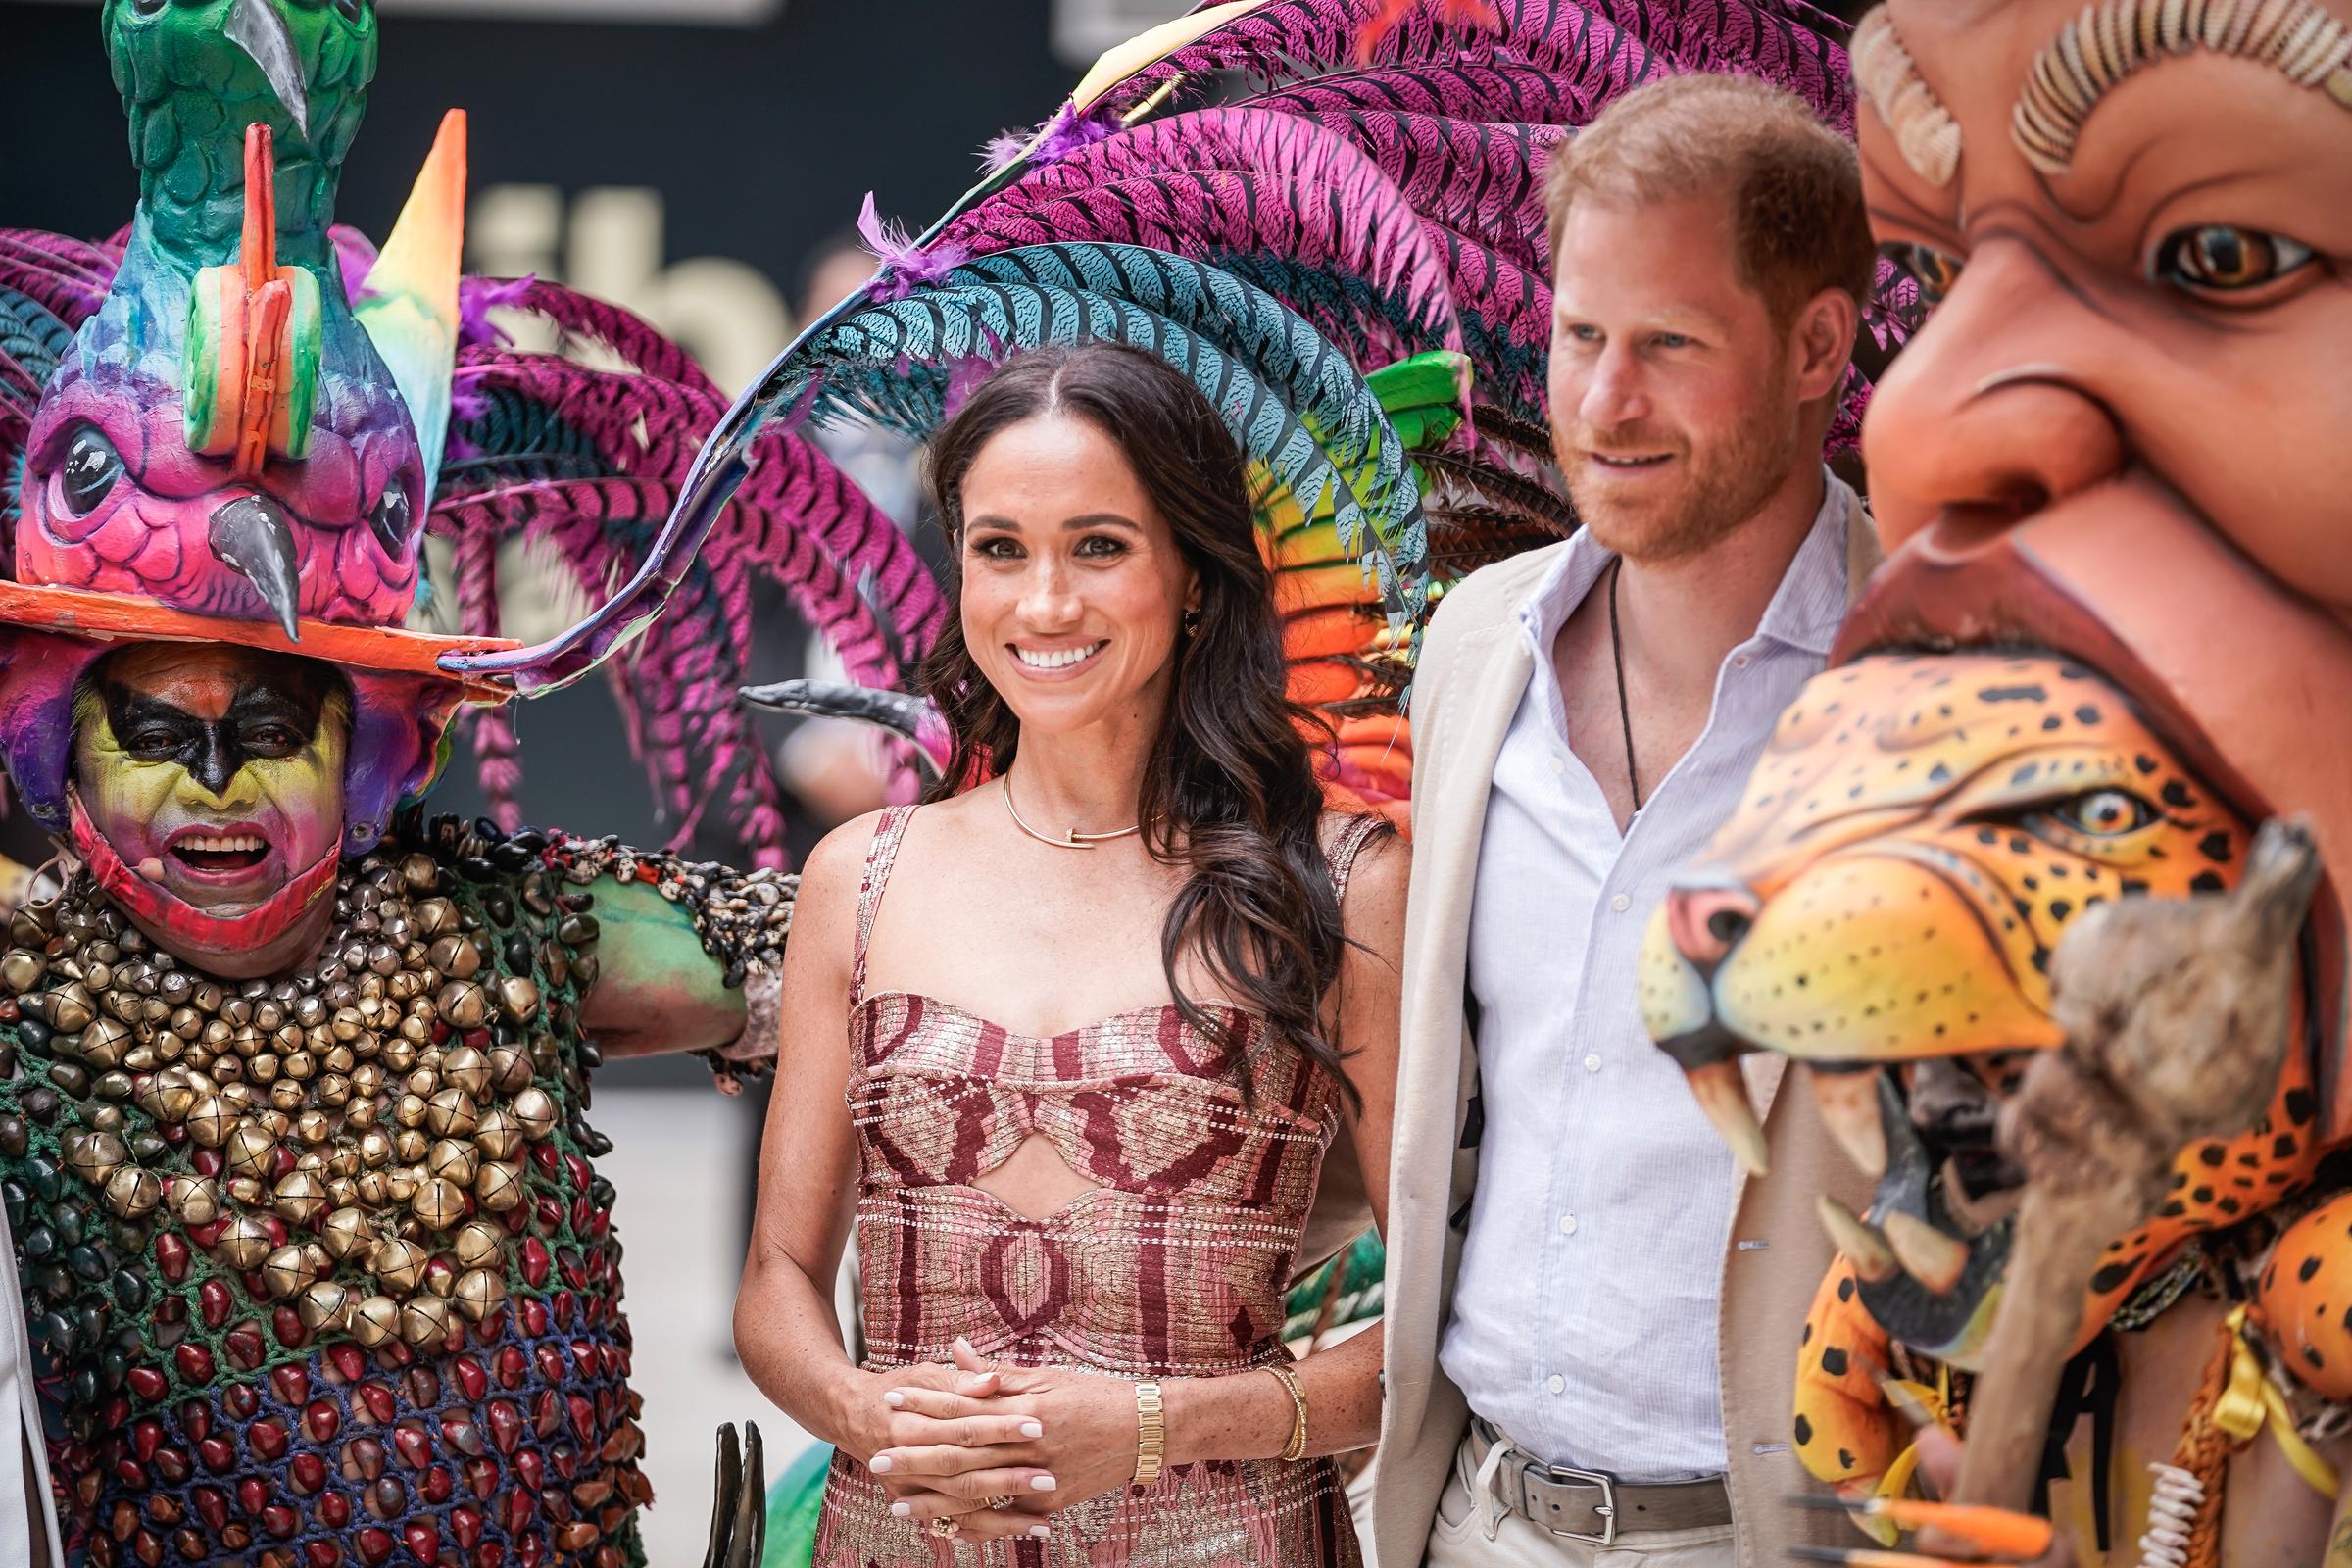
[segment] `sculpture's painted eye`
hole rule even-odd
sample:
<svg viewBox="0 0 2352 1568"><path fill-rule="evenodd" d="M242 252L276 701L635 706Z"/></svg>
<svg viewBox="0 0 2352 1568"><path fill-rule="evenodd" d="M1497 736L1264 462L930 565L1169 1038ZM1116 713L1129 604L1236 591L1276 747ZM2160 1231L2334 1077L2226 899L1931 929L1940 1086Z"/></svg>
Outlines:
<svg viewBox="0 0 2352 1568"><path fill-rule="evenodd" d="M346 22L357 25L363 21L368 8L368 0L335 0L336 9Z"/></svg>
<svg viewBox="0 0 2352 1568"><path fill-rule="evenodd" d="M1957 281L1966 264L1960 257L1925 244L1904 241L1883 244L1880 252L1916 282L1924 305L1932 307L1940 303Z"/></svg>
<svg viewBox="0 0 2352 1568"><path fill-rule="evenodd" d="M151 17L164 10L170 0L132 0L132 7L136 14L145 17Z"/></svg>
<svg viewBox="0 0 2352 1568"><path fill-rule="evenodd" d="M2235 225L2214 224L2180 229L2167 236L2158 248L2151 268L2155 279L2205 297L2243 295L2283 279L2311 265L2317 258L2310 247L2286 236Z"/></svg>
<svg viewBox="0 0 2352 1568"><path fill-rule="evenodd" d="M125 469L122 459L105 437L94 428L85 426L74 433L58 475L61 495L70 514L75 517L85 516L102 502Z"/></svg>
<svg viewBox="0 0 2352 1568"><path fill-rule="evenodd" d="M388 556L399 556L408 544L412 517L412 507L405 479L396 477L387 487L368 516L368 526Z"/></svg>
<svg viewBox="0 0 2352 1568"><path fill-rule="evenodd" d="M2121 790L2107 789L2087 792L2060 803L2051 808L2051 815L2064 825L2082 833L2098 837L2116 837L2146 825L2158 817L2155 809L2135 796Z"/></svg>

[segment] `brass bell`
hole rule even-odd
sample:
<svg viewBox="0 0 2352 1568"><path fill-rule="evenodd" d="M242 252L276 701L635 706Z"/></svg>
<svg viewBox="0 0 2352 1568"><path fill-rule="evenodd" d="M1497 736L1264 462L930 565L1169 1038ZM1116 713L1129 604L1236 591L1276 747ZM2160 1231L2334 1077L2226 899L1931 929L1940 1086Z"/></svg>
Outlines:
<svg viewBox="0 0 2352 1568"><path fill-rule="evenodd" d="M400 1238L387 1238L378 1243L368 1265L381 1285L389 1292L404 1296L414 1293L421 1279L429 1257L423 1249Z"/></svg>
<svg viewBox="0 0 2352 1568"><path fill-rule="evenodd" d="M420 1163L425 1157L430 1142L423 1130L419 1128L404 1128L392 1137L398 1159L413 1163Z"/></svg>
<svg viewBox="0 0 2352 1568"><path fill-rule="evenodd" d="M478 1270L492 1265L504 1252L504 1236L497 1226L478 1219L461 1226L453 1241L453 1250L460 1264L469 1270Z"/></svg>
<svg viewBox="0 0 2352 1568"><path fill-rule="evenodd" d="M481 1207L488 1212L503 1212L517 1206L523 1200L525 1193L522 1173L519 1165L499 1161L484 1163L476 1180L475 1193Z"/></svg>
<svg viewBox="0 0 2352 1568"><path fill-rule="evenodd" d="M391 1135L379 1128L370 1128L359 1139L358 1150L361 1160L369 1167L379 1167L388 1163L394 1156L394 1145Z"/></svg>
<svg viewBox="0 0 2352 1568"><path fill-rule="evenodd" d="M74 1045L76 1054L91 1067L102 1070L120 1065L132 1038L130 1028L112 1017L97 1017L82 1030Z"/></svg>
<svg viewBox="0 0 2352 1568"><path fill-rule="evenodd" d="M111 1133L85 1133L71 1143L67 1154L67 1163L81 1179L93 1185L103 1185L113 1173L128 1159L128 1151L122 1139Z"/></svg>
<svg viewBox="0 0 2352 1568"><path fill-rule="evenodd" d="M442 1140L432 1145L426 1156L426 1168L431 1175L448 1179L462 1187L470 1187L479 1169L479 1152L471 1144L455 1140Z"/></svg>
<svg viewBox="0 0 2352 1568"><path fill-rule="evenodd" d="M271 1176L278 1149L277 1144L268 1131L251 1122L244 1122L231 1132L224 1147L224 1158L231 1172L258 1180Z"/></svg>
<svg viewBox="0 0 2352 1568"><path fill-rule="evenodd" d="M469 1029L480 1027L488 1020L489 999L480 985L468 980L453 982L443 987L434 999L438 1015L455 1029Z"/></svg>
<svg viewBox="0 0 2352 1568"><path fill-rule="evenodd" d="M412 1298L403 1304L400 1314L399 1332L403 1340L414 1348L446 1341L455 1325L455 1316L449 1302L428 1296Z"/></svg>
<svg viewBox="0 0 2352 1568"><path fill-rule="evenodd" d="M332 1281L320 1281L308 1288L298 1305L298 1314L305 1327L314 1333L340 1331L350 1323L355 1298L348 1286Z"/></svg>
<svg viewBox="0 0 2352 1568"><path fill-rule="evenodd" d="M220 1234L215 1246L216 1253L233 1268L248 1269L260 1266L276 1245L269 1229L258 1218L240 1213L231 1217Z"/></svg>
<svg viewBox="0 0 2352 1568"><path fill-rule="evenodd" d="M411 1209L419 1221L434 1231L448 1231L463 1218L466 1210L465 1191L453 1181L436 1176L429 1178L418 1186L411 1201Z"/></svg>
<svg viewBox="0 0 2352 1568"><path fill-rule="evenodd" d="M359 1202L374 1207L381 1207L391 1200L385 1172L379 1168L362 1172L354 1181Z"/></svg>
<svg viewBox="0 0 2352 1568"><path fill-rule="evenodd" d="M106 1202L115 1214L123 1219L138 1219L153 1211L161 1200L162 1182L155 1173L138 1166L126 1164L117 1169L108 1180L104 1195Z"/></svg>
<svg viewBox="0 0 2352 1568"><path fill-rule="evenodd" d="M97 1015L93 999L87 987L77 981L47 993L48 1020L51 1027L60 1034L77 1034L86 1029Z"/></svg>
<svg viewBox="0 0 2352 1568"><path fill-rule="evenodd" d="M338 1260L348 1258L364 1266L368 1263L375 1242L365 1212L358 1207L346 1205L335 1209L327 1215L321 1229L321 1244L331 1257Z"/></svg>
<svg viewBox="0 0 2352 1568"><path fill-rule="evenodd" d="M276 1250L268 1254L262 1267L264 1281L272 1296L282 1300L303 1294L314 1282L316 1277L300 1246L290 1245Z"/></svg>
<svg viewBox="0 0 2352 1568"><path fill-rule="evenodd" d="M514 1115L507 1107L494 1105L479 1118L473 1137L474 1144L491 1159L509 1159L520 1153L525 1141L521 1129Z"/></svg>
<svg viewBox="0 0 2352 1568"><path fill-rule="evenodd" d="M428 892L439 884L439 867L432 858L422 853L412 853L401 859L398 869L401 879L407 888L418 892ZM427 903L439 903L444 901L428 900Z"/></svg>
<svg viewBox="0 0 2352 1568"><path fill-rule="evenodd" d="M185 1123L192 1140L201 1148L217 1149L225 1141L236 1122L236 1117L219 1094L199 1094L189 1111Z"/></svg>
<svg viewBox="0 0 2352 1568"><path fill-rule="evenodd" d="M533 1142L542 1141L555 1130L559 1114L556 1102L545 1091L534 1086L523 1091L514 1098L512 1108L517 1123L526 1138Z"/></svg>
<svg viewBox="0 0 2352 1568"><path fill-rule="evenodd" d="M422 1172L416 1166L396 1165L385 1172L385 1184L390 1200L395 1203L407 1204L415 1196L423 1180Z"/></svg>
<svg viewBox="0 0 2352 1568"><path fill-rule="evenodd" d="M295 1121L295 1131L298 1138L305 1144L315 1148L328 1143L332 1136L333 1125L323 1111L317 1109L305 1109L298 1114Z"/></svg>
<svg viewBox="0 0 2352 1568"><path fill-rule="evenodd" d="M448 900L440 898L427 898L412 906L412 921L416 935L429 939L454 930L459 926L459 916L454 905Z"/></svg>
<svg viewBox="0 0 2352 1568"><path fill-rule="evenodd" d="M474 1268L464 1273L457 1280L454 1299L460 1311L470 1321L478 1323L497 1312L504 1303L506 1295L505 1285L498 1275L485 1268Z"/></svg>
<svg viewBox="0 0 2352 1568"><path fill-rule="evenodd" d="M46 976L47 966L45 957L40 954L24 948L16 948L0 956L0 982L12 995L22 995L35 989Z"/></svg>
<svg viewBox="0 0 2352 1568"><path fill-rule="evenodd" d="M426 961L432 969L454 980L469 980L481 967L481 954L470 939L461 935L445 935L433 941L428 950Z"/></svg>
<svg viewBox="0 0 2352 1568"><path fill-rule="evenodd" d="M487 1062L493 1086L499 1094L512 1095L529 1086L534 1076L528 1055L512 1046L494 1044L487 1055Z"/></svg>
<svg viewBox="0 0 2352 1568"><path fill-rule="evenodd" d="M465 1137L474 1132L477 1124L478 1112L475 1101L461 1089L449 1088L436 1093L428 1103L428 1112L424 1120L435 1135L441 1137Z"/></svg>
<svg viewBox="0 0 2352 1568"><path fill-rule="evenodd" d="M541 998L536 984L525 976L507 976L499 982L500 1005L508 1020L518 1024L530 1021L538 1013Z"/></svg>
<svg viewBox="0 0 2352 1568"><path fill-rule="evenodd" d="M487 1098L492 1080L491 1066L484 1054L474 1048L461 1045L444 1053L439 1069L442 1079L477 1101Z"/></svg>
<svg viewBox="0 0 2352 1568"><path fill-rule="evenodd" d="M166 1198L173 1217L183 1228L210 1224L220 1213L219 1194L213 1183L205 1178L192 1176L174 1176L168 1185Z"/></svg>
<svg viewBox="0 0 2352 1568"><path fill-rule="evenodd" d="M427 1118L428 1104L424 1100L412 1094L403 1093L395 1100L393 1111L395 1121L402 1127L415 1127L424 1124ZM437 1132L446 1130L436 1127Z"/></svg>
<svg viewBox="0 0 2352 1568"><path fill-rule="evenodd" d="M306 1170L298 1169L280 1180L274 1188L274 1208L294 1225L306 1226L326 1209L328 1200L324 1185L316 1175Z"/></svg>
<svg viewBox="0 0 2352 1568"><path fill-rule="evenodd" d="M402 1315L399 1303L386 1297L378 1295L365 1298L352 1309L350 1333L363 1347L375 1348L389 1341L399 1330Z"/></svg>

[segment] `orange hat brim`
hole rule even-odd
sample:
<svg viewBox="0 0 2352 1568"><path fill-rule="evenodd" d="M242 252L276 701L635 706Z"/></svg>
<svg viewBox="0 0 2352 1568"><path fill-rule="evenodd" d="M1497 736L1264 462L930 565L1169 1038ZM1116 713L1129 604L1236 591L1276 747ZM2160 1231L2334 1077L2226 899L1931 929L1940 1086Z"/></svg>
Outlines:
<svg viewBox="0 0 2352 1568"><path fill-rule="evenodd" d="M497 707L513 699L512 688L493 678L458 676L440 666L445 654L510 651L522 645L514 639L476 636L442 636L401 629L359 626L307 618L298 622L296 638L289 638L276 622L204 615L147 601L79 589L0 582L0 623L101 641L172 641L227 643L322 661L359 670L432 678L460 689L464 703Z"/></svg>

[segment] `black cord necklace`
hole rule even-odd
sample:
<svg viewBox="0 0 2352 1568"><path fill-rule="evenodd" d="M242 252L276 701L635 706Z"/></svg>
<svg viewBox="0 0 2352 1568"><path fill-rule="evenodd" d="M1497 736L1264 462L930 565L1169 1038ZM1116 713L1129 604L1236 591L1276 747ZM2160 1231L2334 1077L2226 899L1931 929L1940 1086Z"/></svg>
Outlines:
<svg viewBox="0 0 2352 1568"><path fill-rule="evenodd" d="M1621 574L1622 556L1612 561L1608 593L1609 621L1616 685L1627 769L1635 814L1642 808L1642 800L1630 726L1630 709L1628 701L1618 611L1618 579Z"/></svg>

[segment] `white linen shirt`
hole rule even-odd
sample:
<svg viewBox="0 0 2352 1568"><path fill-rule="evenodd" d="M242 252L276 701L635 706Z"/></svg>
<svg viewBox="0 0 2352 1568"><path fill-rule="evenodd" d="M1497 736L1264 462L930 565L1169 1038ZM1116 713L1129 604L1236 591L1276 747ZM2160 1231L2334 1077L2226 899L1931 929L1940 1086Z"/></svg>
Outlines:
<svg viewBox="0 0 2352 1568"><path fill-rule="evenodd" d="M1645 928L1674 875L1695 862L1733 809L1781 711L1822 667L1846 604L1847 528L1868 525L1852 489L1827 474L1825 501L1752 636L1719 666L1707 726L1688 754L1644 790L1644 805L1621 838L1599 785L1572 751L1552 651L1558 632L1614 558L1580 532L1519 613L1534 669L1496 759L1476 872L1468 937L1468 987L1477 1009L1479 1173L1441 1365L1474 1410L1542 1461L1655 1484L1723 1473L1727 1465L1718 1378L1718 1302L1733 1208L1734 1163L1672 1061L1649 1041L1640 1018L1635 966Z"/></svg>

